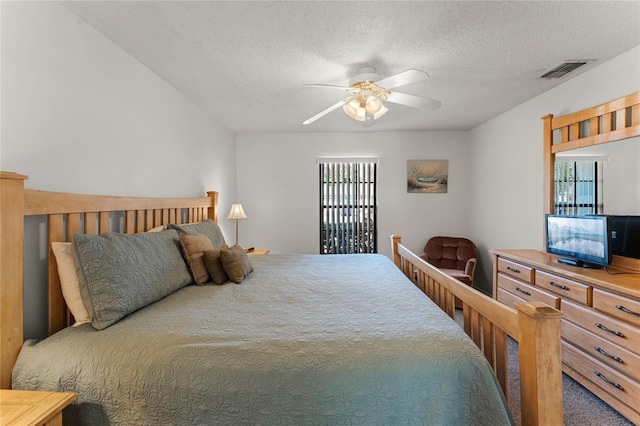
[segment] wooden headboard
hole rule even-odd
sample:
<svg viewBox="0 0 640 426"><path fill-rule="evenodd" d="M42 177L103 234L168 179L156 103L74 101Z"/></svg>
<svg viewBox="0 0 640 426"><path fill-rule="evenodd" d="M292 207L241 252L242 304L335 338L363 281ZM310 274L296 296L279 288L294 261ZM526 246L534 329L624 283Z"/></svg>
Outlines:
<svg viewBox="0 0 640 426"><path fill-rule="evenodd" d="M23 333L24 265L24 216L41 215L46 216L48 257L48 335L52 334L71 324L72 318L64 302L54 256L51 250L51 242L70 241L75 233L95 234L112 231L131 233L143 232L161 225L199 222L208 218L218 221L218 192L208 192L206 197L192 198L147 198L73 194L25 189L24 183L28 176L10 172L0 172L0 388L11 388L11 373L24 339ZM124 229L112 229L112 214L121 214L124 218Z"/></svg>
<svg viewBox="0 0 640 426"><path fill-rule="evenodd" d="M554 198L555 158L557 153L579 148L601 144L640 136L640 91L631 94L594 107L555 118L551 113L543 117L544 133L543 139L544 145L544 186L543 213L554 213ZM640 259L636 259L614 256L612 265L624 269L640 271ZM553 133L559 129L562 139L554 144ZM588 125L582 126L586 121Z"/></svg>

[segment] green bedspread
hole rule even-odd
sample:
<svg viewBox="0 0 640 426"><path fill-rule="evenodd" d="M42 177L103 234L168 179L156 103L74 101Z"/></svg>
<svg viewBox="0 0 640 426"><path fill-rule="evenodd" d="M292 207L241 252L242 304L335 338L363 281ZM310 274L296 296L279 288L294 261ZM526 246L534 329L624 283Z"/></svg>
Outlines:
<svg viewBox="0 0 640 426"><path fill-rule="evenodd" d="M97 331L88 324L67 328L42 341L26 341L13 372L14 389L75 391L79 399L64 411L65 424L182 425L392 425L415 424L452 425L497 425L512 424L504 399L490 368L480 352L458 326L414 286L386 257L379 255L272 255L250 257L255 270L240 284L188 286L128 316L104 330Z"/></svg>

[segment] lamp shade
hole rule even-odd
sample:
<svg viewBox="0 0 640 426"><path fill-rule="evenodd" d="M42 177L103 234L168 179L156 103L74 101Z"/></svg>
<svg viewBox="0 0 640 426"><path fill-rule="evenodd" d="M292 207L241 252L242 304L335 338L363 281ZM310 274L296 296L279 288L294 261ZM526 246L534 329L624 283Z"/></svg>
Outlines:
<svg viewBox="0 0 640 426"><path fill-rule="evenodd" d="M230 219L246 219L247 217L245 213L241 204L232 204L230 212L227 218Z"/></svg>
<svg viewBox="0 0 640 426"><path fill-rule="evenodd" d="M380 110L377 113L373 114L375 120L376 119L377 119L383 115L387 112L388 112L388 108L383 105L382 105Z"/></svg>
<svg viewBox="0 0 640 426"><path fill-rule="evenodd" d="M366 104L365 108L367 113L372 115L378 113L381 109L383 106L382 102L377 96L373 95L369 95L366 99Z"/></svg>

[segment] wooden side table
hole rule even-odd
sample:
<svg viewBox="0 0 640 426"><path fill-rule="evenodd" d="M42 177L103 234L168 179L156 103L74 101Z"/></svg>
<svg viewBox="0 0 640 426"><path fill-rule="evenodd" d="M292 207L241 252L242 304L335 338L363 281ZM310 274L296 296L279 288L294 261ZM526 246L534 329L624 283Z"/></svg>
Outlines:
<svg viewBox="0 0 640 426"><path fill-rule="evenodd" d="M271 250L267 249L254 249L252 250L247 252L247 254L252 255L262 255L269 254Z"/></svg>
<svg viewBox="0 0 640 426"><path fill-rule="evenodd" d="M7 426L62 426L62 410L75 400L77 394L70 392L61 392L31 391L0 389L0 425Z"/></svg>

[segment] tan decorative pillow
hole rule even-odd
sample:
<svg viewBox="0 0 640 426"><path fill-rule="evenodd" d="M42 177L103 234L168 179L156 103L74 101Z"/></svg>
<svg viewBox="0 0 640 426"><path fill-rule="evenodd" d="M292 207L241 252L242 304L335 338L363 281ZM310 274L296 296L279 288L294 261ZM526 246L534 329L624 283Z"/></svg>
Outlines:
<svg viewBox="0 0 640 426"><path fill-rule="evenodd" d="M234 245L233 247L225 249L224 248L220 250L220 255L223 267L230 280L238 284L254 270L248 256L240 245Z"/></svg>
<svg viewBox="0 0 640 426"><path fill-rule="evenodd" d="M89 315L83 303L80 291L80 286L77 269L74 259L70 242L52 242L51 247L55 257L63 296L66 303L75 320L74 328L82 324L91 322Z"/></svg>
<svg viewBox="0 0 640 426"><path fill-rule="evenodd" d="M220 285L226 282L229 278L223 267L221 258L220 253L221 249L226 249L230 248L226 245L219 248L214 248L210 250L206 250L204 253L204 261L207 269L212 279L216 284Z"/></svg>
<svg viewBox="0 0 640 426"><path fill-rule="evenodd" d="M210 239L205 235L180 235L180 242L184 256L190 269L192 275L196 284L201 285L209 281L211 278L204 261L204 252L213 249L213 246Z"/></svg>

